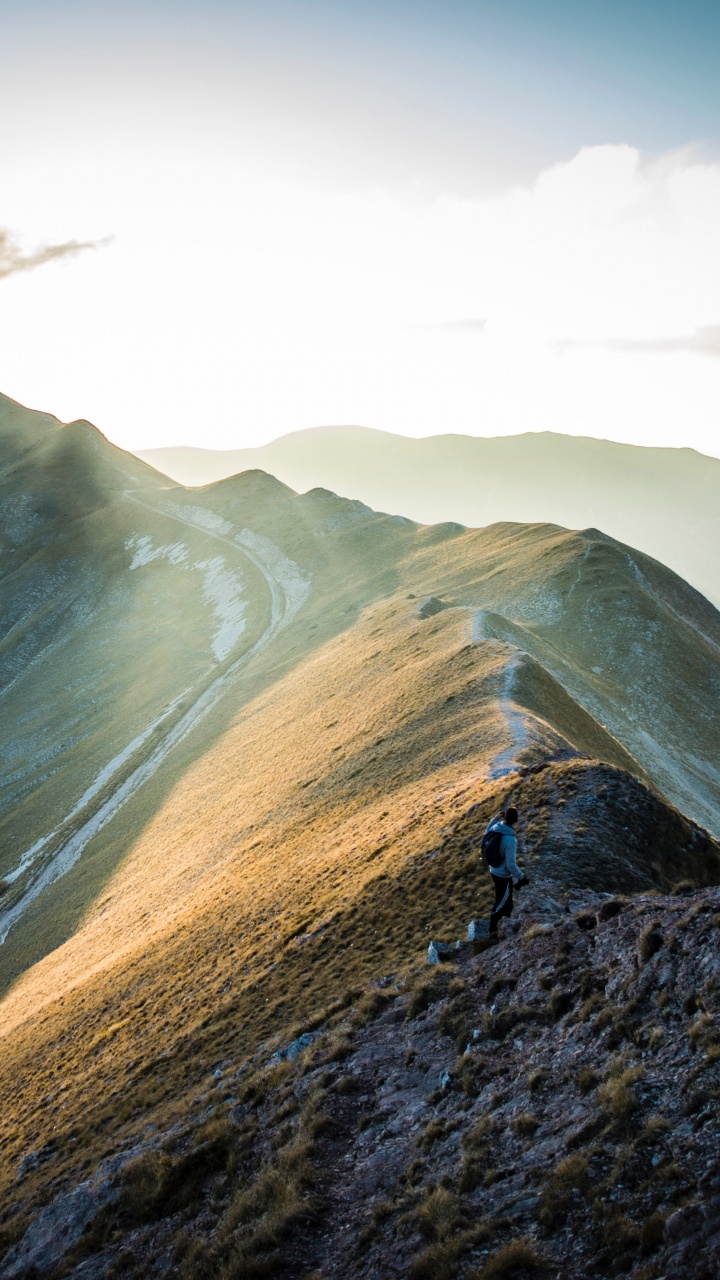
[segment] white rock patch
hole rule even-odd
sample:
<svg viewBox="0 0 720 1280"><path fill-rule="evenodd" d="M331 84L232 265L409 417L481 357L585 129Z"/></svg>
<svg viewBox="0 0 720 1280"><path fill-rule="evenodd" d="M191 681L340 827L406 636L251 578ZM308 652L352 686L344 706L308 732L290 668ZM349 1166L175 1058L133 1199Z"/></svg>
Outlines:
<svg viewBox="0 0 720 1280"><path fill-rule="evenodd" d="M187 559L188 551L187 546L181 542L164 546L154 547L149 536L132 535L126 543L126 549L134 551L133 559L130 565L131 570L147 565L156 560L165 558L173 565L181 564Z"/></svg>
<svg viewBox="0 0 720 1280"><path fill-rule="evenodd" d="M216 662L220 662L228 656L245 628L246 624L245 619L246 601L243 594L245 583L241 574L237 571L226 567L223 557L218 556L208 561L198 562L196 567L203 571L203 593L206 600L212 606L214 615L219 623L214 635L211 645Z"/></svg>

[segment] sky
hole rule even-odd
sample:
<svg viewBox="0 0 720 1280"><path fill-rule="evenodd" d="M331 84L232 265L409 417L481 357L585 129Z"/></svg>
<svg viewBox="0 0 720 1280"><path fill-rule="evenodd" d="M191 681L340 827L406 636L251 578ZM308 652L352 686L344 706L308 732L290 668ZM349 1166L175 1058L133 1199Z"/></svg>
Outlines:
<svg viewBox="0 0 720 1280"><path fill-rule="evenodd" d="M131 1L0 0L0 392L66 420L84 416L126 449L191 444L214 448L247 447L305 427L348 423L419 436L453 431L484 436L547 430L720 453L720 5L699 0L442 0L225 0Z"/></svg>

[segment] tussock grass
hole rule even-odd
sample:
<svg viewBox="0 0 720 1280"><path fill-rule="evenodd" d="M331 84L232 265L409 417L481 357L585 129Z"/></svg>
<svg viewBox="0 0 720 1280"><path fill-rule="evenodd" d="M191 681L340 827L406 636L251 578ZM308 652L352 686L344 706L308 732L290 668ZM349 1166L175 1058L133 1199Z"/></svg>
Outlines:
<svg viewBox="0 0 720 1280"><path fill-rule="evenodd" d="M539 1121L533 1113L525 1111L521 1113L513 1118L511 1122L511 1127L516 1136L522 1138L529 1138L533 1136L539 1126Z"/></svg>
<svg viewBox="0 0 720 1280"><path fill-rule="evenodd" d="M664 937L659 922L654 922L646 926L642 931L638 940L638 955L641 961L645 963L660 950L664 943Z"/></svg>
<svg viewBox="0 0 720 1280"><path fill-rule="evenodd" d="M637 1110L639 1103L633 1086L645 1074L643 1066L627 1068L620 1062L616 1062L612 1068L608 1080L598 1089L598 1098L603 1107L612 1119L620 1124L626 1124Z"/></svg>
<svg viewBox="0 0 720 1280"><path fill-rule="evenodd" d="M474 1273L473 1280L503 1280L507 1277L520 1276L527 1274L533 1275L543 1271L546 1265L542 1255L533 1241L527 1238L520 1238L511 1241L500 1249L487 1263Z"/></svg>
<svg viewBox="0 0 720 1280"><path fill-rule="evenodd" d="M578 1089L583 1095L591 1092L597 1087L600 1082L600 1078L593 1068L587 1067L583 1067L578 1071L576 1079Z"/></svg>
<svg viewBox="0 0 720 1280"><path fill-rule="evenodd" d="M461 1193L471 1192L484 1182L491 1167L491 1155L493 1147L493 1140L497 1132L497 1125L491 1116L484 1115L477 1123L463 1138L463 1159L460 1167L458 1186Z"/></svg>
<svg viewBox="0 0 720 1280"><path fill-rule="evenodd" d="M550 1073L545 1067L537 1068L530 1072L527 1078L527 1087L529 1092L534 1093L541 1092L549 1084L550 1078Z"/></svg>
<svg viewBox="0 0 720 1280"><path fill-rule="evenodd" d="M538 1219L542 1225L548 1228L555 1228L563 1221L573 1203L586 1194L589 1185L588 1158L579 1152L567 1157L558 1163L546 1179L542 1188Z"/></svg>

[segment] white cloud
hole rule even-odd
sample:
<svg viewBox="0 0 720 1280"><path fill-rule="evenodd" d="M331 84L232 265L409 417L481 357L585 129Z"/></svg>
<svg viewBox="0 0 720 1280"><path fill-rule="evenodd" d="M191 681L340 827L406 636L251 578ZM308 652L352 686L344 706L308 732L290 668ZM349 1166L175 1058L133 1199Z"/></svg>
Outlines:
<svg viewBox="0 0 720 1280"><path fill-rule="evenodd" d="M159 166L134 155L105 169L54 174L52 213L39 217L50 174L19 172L8 186L9 218L46 240L77 232L91 240L112 226L118 237L102 258L81 258L73 267L73 293L48 273L7 281L0 300L5 392L68 418L88 415L119 442L133 445L192 442L219 447L255 443L282 432L325 422L354 422L417 434L458 430L485 434L554 429L655 443L689 443L719 455L720 362L706 359L697 341L720 323L720 166L685 151L648 164L629 146L593 147L540 173L535 183L491 198L420 201L383 191L337 193L284 181L270 168L235 165L232 156L173 155Z"/></svg>

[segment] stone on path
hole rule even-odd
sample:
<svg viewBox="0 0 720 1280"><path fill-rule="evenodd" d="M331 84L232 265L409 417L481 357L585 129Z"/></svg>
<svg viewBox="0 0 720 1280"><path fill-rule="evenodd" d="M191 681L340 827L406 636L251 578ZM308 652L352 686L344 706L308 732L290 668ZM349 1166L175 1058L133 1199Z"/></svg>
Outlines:
<svg viewBox="0 0 720 1280"><path fill-rule="evenodd" d="M457 958L457 952L456 948L440 941L432 940L429 945L427 955L427 963L436 964L453 960Z"/></svg>

